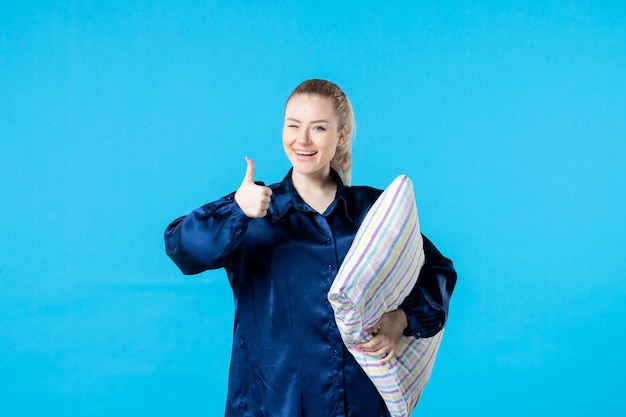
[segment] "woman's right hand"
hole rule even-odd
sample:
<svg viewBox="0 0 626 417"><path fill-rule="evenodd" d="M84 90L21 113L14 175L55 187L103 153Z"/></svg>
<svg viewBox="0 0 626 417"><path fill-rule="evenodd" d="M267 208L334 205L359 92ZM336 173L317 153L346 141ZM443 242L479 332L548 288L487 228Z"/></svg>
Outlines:
<svg viewBox="0 0 626 417"><path fill-rule="evenodd" d="M258 185L254 182L254 164L252 160L245 156L247 166L245 176L239 188L236 192L234 197L236 202L247 217L254 218L264 217L267 213L268 208L271 200L272 191L269 187Z"/></svg>

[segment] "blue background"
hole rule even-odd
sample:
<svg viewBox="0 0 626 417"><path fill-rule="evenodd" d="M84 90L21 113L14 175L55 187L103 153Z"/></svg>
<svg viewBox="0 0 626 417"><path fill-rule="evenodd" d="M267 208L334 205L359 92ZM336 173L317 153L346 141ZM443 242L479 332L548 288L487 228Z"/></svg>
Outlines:
<svg viewBox="0 0 626 417"><path fill-rule="evenodd" d="M223 416L233 316L232 296L223 270L184 278L164 253L162 231L172 219L237 188L245 172L244 154L256 161L256 178L269 183L281 180L289 166L280 142L283 102L298 82L311 77L329 78L342 86L353 102L358 128L354 149L353 183L384 187L400 172L413 178L423 230L455 264L460 274L447 330L430 383L414 415L435 416L626 415L623 390L626 371L624 331L626 316L626 3L621 1L399 2L167 2L26 1L1 3L0 17L0 415L98 416L102 415Z"/></svg>

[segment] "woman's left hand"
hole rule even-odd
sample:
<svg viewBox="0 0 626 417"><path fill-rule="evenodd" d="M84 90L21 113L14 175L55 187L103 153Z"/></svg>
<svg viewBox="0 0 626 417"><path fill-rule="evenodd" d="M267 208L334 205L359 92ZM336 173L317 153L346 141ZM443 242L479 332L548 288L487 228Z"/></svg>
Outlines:
<svg viewBox="0 0 626 417"><path fill-rule="evenodd" d="M386 363L394 357L397 348L404 331L408 324L407 318L405 312L401 309L385 313L373 329L368 329L374 337L366 342L358 344L357 347L360 351L369 356L379 356L382 358L381 363Z"/></svg>

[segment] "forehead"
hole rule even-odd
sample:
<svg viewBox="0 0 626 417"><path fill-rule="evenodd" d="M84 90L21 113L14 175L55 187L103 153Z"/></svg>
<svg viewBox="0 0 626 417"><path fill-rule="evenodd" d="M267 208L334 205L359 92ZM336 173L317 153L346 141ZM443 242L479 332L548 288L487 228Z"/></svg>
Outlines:
<svg viewBox="0 0 626 417"><path fill-rule="evenodd" d="M313 118L335 118L335 112L333 103L331 99L317 95L299 94L290 98L285 107L285 117L294 117L298 116L302 118L310 117Z"/></svg>

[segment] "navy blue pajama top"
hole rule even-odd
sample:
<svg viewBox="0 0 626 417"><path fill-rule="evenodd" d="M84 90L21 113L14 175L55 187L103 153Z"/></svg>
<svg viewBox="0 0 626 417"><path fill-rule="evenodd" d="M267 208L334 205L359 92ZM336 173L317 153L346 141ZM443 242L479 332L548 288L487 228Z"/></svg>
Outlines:
<svg viewBox="0 0 626 417"><path fill-rule="evenodd" d="M185 274L195 274L210 269L225 268L234 294L235 306L234 332L225 416L318 417L340 416L355 417L381 417L390 415L374 386L343 344L326 295L365 215L382 191L371 187L343 185L337 173L332 171L337 187L336 198L323 214L316 212L301 199L292 184L290 171L283 181L270 186L273 193L267 216L250 220L234 201L234 193L199 208L171 223L165 231L166 252ZM457 279L451 260L445 259L426 237L424 247L426 258L418 283L402 305L410 324L404 334L416 337L429 337L440 331L446 322L449 300Z"/></svg>

